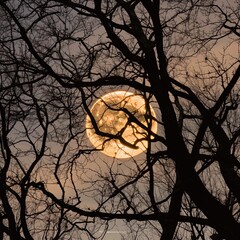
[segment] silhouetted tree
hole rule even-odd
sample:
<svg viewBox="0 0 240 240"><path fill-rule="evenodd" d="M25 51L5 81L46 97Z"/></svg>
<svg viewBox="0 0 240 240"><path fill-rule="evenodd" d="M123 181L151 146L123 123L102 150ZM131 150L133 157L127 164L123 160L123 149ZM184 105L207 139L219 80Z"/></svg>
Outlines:
<svg viewBox="0 0 240 240"><path fill-rule="evenodd" d="M0 155L0 239L103 239L109 229L122 229L123 239L219 239L240 240L240 216L239 137L240 133L239 106L239 91L240 63L239 59L240 23L240 5L238 1L200 0L183 1L153 0L6 0L0 2ZM143 137L147 144L145 153L125 160L120 160L106 156L92 146L87 137L85 121L88 114L95 131L107 141L114 138L135 149L137 143L127 143L123 137L124 128L113 134L102 131L91 112L91 105L106 92L124 90L143 96L146 103L146 125L142 125L135 115L123 106L120 111L124 112L129 125L143 128ZM158 121L157 135L151 132L151 121ZM149 102L157 114L156 120L149 110ZM114 112L119 110L109 106Z"/></svg>

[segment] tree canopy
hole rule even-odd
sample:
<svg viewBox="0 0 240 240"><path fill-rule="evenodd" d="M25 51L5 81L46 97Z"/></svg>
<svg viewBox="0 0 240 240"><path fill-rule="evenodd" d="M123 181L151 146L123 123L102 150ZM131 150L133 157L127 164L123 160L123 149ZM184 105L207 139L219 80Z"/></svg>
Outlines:
<svg viewBox="0 0 240 240"><path fill-rule="evenodd" d="M0 5L0 212L0 239L21 240L46 239L108 239L111 232L125 239L199 239L240 240L240 151L239 146L240 124L239 114L240 40L240 1L203 0L50 0L1 0ZM123 159L105 155L103 150L112 140L125 148L138 149L142 141L145 148L141 154ZM142 98L144 111L138 114L140 107L126 98L117 103L113 100L103 100L96 111L91 107L104 95L117 91L125 91ZM88 128L102 140L102 146L93 145L89 139ZM115 119L111 126L100 122L109 110ZM132 138L126 137L126 130L131 129ZM152 129L157 125L157 132Z"/></svg>

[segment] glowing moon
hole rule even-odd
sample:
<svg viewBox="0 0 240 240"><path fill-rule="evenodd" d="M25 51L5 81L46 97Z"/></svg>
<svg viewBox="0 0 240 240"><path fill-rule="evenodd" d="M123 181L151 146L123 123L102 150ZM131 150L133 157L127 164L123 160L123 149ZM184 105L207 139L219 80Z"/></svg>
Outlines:
<svg viewBox="0 0 240 240"><path fill-rule="evenodd" d="M147 144L147 137L148 133L147 128L151 128L151 133L157 133L157 128L156 115L152 107L149 107L150 111L146 111L146 103L143 96L124 91L114 91L103 96L95 102L90 110L99 130L103 133L109 134L109 136L101 136L96 133L89 115L86 119L86 123L87 135L91 142L96 148L101 150L105 154L111 157L120 158L129 158L138 155L146 150ZM138 120L140 124L135 123L136 119ZM115 139L110 136L116 136ZM130 113L133 117L129 116Z"/></svg>

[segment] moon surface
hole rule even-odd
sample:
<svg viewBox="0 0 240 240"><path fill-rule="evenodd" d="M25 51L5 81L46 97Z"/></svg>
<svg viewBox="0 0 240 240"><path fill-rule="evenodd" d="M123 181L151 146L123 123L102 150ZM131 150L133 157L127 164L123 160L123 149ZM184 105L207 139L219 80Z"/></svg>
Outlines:
<svg viewBox="0 0 240 240"><path fill-rule="evenodd" d="M146 150L147 146L147 140L148 132L157 133L157 129L156 114L151 106L147 107L146 103L142 95L132 93L125 91L114 91L103 96L94 103L90 110L99 132L94 128L91 118L87 115L86 122L86 129L88 138L95 148L100 150L105 154L111 157L120 159L129 158L138 155ZM151 128L151 132L147 130ZM151 109L148 111L145 109Z"/></svg>

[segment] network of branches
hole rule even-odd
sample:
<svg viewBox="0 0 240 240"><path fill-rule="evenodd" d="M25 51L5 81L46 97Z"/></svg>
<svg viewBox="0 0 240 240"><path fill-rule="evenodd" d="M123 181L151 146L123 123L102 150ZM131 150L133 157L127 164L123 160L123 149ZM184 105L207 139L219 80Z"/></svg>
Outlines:
<svg viewBox="0 0 240 240"><path fill-rule="evenodd" d="M40 240L113 239L149 239L240 240L240 152L239 146L240 124L239 113L240 44L240 4L238 0L75 0L1 0L0 5L0 207L0 240ZM108 132L99 126L99 119L90 111L94 102L102 96L112 91L127 91L143 97L147 108L144 121L140 121L135 113L130 111L122 104L121 109L105 104L112 112L119 111L127 120L123 128ZM106 156L99 147L93 146L88 137L86 121L87 115L95 133L104 140L103 149L111 139L131 148L138 148L138 142L144 141L147 149L141 154L124 159ZM137 137L135 142L128 142L123 133L128 126L132 126ZM152 121L157 122L157 133L151 131Z"/></svg>

